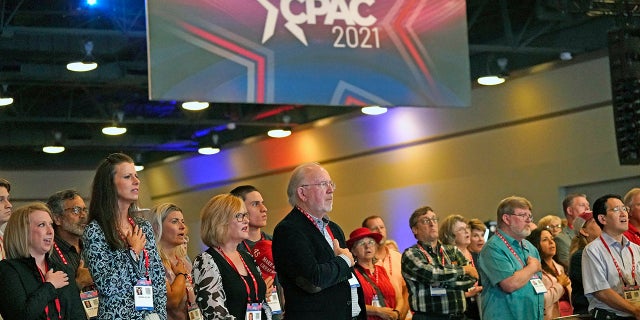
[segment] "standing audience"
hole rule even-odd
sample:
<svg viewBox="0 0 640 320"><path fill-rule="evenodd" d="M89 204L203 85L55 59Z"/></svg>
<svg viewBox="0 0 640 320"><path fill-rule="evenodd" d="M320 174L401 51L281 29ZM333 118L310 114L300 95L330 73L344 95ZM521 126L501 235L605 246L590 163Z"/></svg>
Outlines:
<svg viewBox="0 0 640 320"><path fill-rule="evenodd" d="M287 189L288 199L293 208L274 229L273 252L276 269L285 294L285 316L286 320L362 319L366 319L366 312L362 290L353 272L354 260L352 254L346 247L344 232L336 223L329 220L328 213L332 211L336 186L326 169L317 163L305 163L293 170Z"/></svg>
<svg viewBox="0 0 640 320"><path fill-rule="evenodd" d="M452 246L442 244L438 239L438 219L431 207L425 206L415 210L410 217L409 224L414 237L418 240L416 244L405 250L402 257L402 272L408 287L410 307L415 312L412 318L416 320L437 319L465 319L465 292L474 285L478 277L476 269L467 261L459 250Z"/></svg>
<svg viewBox="0 0 640 320"><path fill-rule="evenodd" d="M50 259L50 254L54 241L54 235L53 222L50 211L44 203L37 202L20 207L13 214L6 225L4 243L8 259L0 261L0 287L4 293L0 297L0 314L5 320L42 319L87 319L80 299L79 292L74 279L68 276L70 269Z"/></svg>
<svg viewBox="0 0 640 320"><path fill-rule="evenodd" d="M567 269L569 261L569 250L572 237L567 236L563 231L563 224L562 220L559 216L553 215L546 215L538 221L538 229L548 230L551 234L556 245L556 249L557 255L556 261L560 262L563 266ZM563 251L566 250L566 253Z"/></svg>
<svg viewBox="0 0 640 320"><path fill-rule="evenodd" d="M375 255L377 248L380 244L383 236L379 233L375 233L366 228L360 227L351 232L350 237L347 241L347 246L351 251L356 260L355 273L361 285L363 290L367 316L367 320L398 320L401 316L400 312L396 309L402 297L396 295L396 291L383 267L375 264Z"/></svg>
<svg viewBox="0 0 640 320"><path fill-rule="evenodd" d="M471 241L470 229L466 222L464 217L460 215L448 215L442 222L439 229L439 239L443 244L455 246L475 269L475 262L468 247ZM480 312L477 300L478 295L482 291L482 287L477 282L465 292L465 296L467 303L467 307L465 313L468 319L480 319Z"/></svg>
<svg viewBox="0 0 640 320"><path fill-rule="evenodd" d="M190 319L190 314L194 317L201 314L197 306L193 286L192 265L186 253L187 231L182 210L176 205L172 203L163 203L152 208L148 213L146 218L151 224L153 228L159 254L165 269L165 274L167 294L167 316L169 320L185 320Z"/></svg>
<svg viewBox="0 0 640 320"><path fill-rule="evenodd" d="M222 194L212 197L202 209L200 213L201 223L201 236L203 243L209 247L206 251L201 253L194 259L193 268L193 277L195 285L196 301L201 310L204 319L271 319L271 311L265 299L267 287L251 255L244 251L238 250L238 245L244 240L248 239L248 213L243 201L239 198L230 194Z"/></svg>
<svg viewBox="0 0 640 320"><path fill-rule="evenodd" d="M571 283L568 277L564 271L564 267L555 260L556 254L556 248L554 238L549 230L540 228L532 231L527 238L536 248L539 252L541 257L543 278L542 278L546 291L544 294L544 320L550 320L562 316L573 314L570 302ZM561 313L561 303L564 309Z"/></svg>
<svg viewBox="0 0 640 320"><path fill-rule="evenodd" d="M395 250L387 236L387 229L381 216L373 215L364 219L361 226L367 228L371 231L378 233L382 236L375 254L375 264L383 267L393 284L396 291L396 296L401 297L396 309L400 311L400 319L406 319L407 315L412 316L409 312L408 295L408 290L401 272L401 262L402 254L397 249L397 244Z"/></svg>
<svg viewBox="0 0 640 320"><path fill-rule="evenodd" d="M608 194L597 199L593 204L593 213L595 221L602 228L602 235L586 246L583 253L582 268L584 292L589 302L589 310L596 320L601 319L640 318L640 305L638 301L639 270L637 268L640 257L640 246L629 241L623 234L628 228L628 209L618 195Z"/></svg>
<svg viewBox="0 0 640 320"><path fill-rule="evenodd" d="M83 252L86 263L92 275L99 294L99 302L98 319L167 319L165 271L158 253L152 227L149 222L135 216L139 194L140 182L133 161L129 156L121 153L115 153L108 156L99 164L93 180L88 224L83 235L83 242L86 248Z"/></svg>
<svg viewBox="0 0 640 320"><path fill-rule="evenodd" d="M585 194L579 194L570 194L566 196L562 203L564 213L567 223L563 225L562 232L554 237L557 247L558 260L565 266L569 266L569 248L572 240L575 236L573 224L575 219L586 211L590 211L589 202Z"/></svg>
<svg viewBox="0 0 640 320"><path fill-rule="evenodd" d="M574 314L589 314L588 309L589 303L584 294L582 271L582 261L583 251L587 244L600 237L601 233L601 229L595 221L591 211L586 211L574 219L573 227L576 235L572 241L570 249L571 256L569 270L569 277L572 283L571 301L574 309Z"/></svg>
<svg viewBox="0 0 640 320"><path fill-rule="evenodd" d="M510 319L514 320L525 319L543 319L544 305L544 295L545 288L542 280L540 256L537 249L530 242L525 239L531 233L530 224L532 220L532 205L526 198L512 196L502 200L498 206L497 213L498 229L494 236L490 237L480 253L478 262L483 289L481 296L481 307L483 319Z"/></svg>
<svg viewBox="0 0 640 320"><path fill-rule="evenodd" d="M12 205L9 200L10 196L11 185L10 182L4 179L0 178L0 260L6 259L6 254L3 242L4 232L7 222L8 222L12 212Z"/></svg>
<svg viewBox="0 0 640 320"><path fill-rule="evenodd" d="M480 220L475 218L469 220L468 225L469 225L471 234L468 249L470 251L475 265L477 265L478 256L481 250L485 243L485 239L484 236L487 229L484 223Z"/></svg>

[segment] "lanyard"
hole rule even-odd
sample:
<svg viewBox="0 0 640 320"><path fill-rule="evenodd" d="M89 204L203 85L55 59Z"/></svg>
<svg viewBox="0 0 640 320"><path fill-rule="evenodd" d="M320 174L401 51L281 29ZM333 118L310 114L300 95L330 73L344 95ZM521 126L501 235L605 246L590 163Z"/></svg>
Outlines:
<svg viewBox="0 0 640 320"><path fill-rule="evenodd" d="M62 253L58 245L54 242L53 246L57 252L57 253L61 259L64 265L68 265L68 263L66 259Z"/></svg>
<svg viewBox="0 0 640 320"><path fill-rule="evenodd" d="M246 280L240 273L233 262L224 252L219 246L215 248L220 252L230 265L238 274L243 281L247 292L247 301L251 304L251 299L250 297L251 293L249 284ZM258 291L259 291L257 281L253 274L247 265L242 257L238 251L240 260L241 260L247 272L250 276L253 282L255 290L255 302L259 302Z"/></svg>
<svg viewBox="0 0 640 320"><path fill-rule="evenodd" d="M191 300L190 299L189 288L189 284L192 288L193 284L193 279L191 275L189 274L185 274L186 286L185 284L186 299L188 308L190 308L192 304ZM177 256L176 255L176 260L180 261L181 259Z"/></svg>
<svg viewBox="0 0 640 320"><path fill-rule="evenodd" d="M435 264L434 261L431 256L424 248L420 242L418 242L418 246L420 250L425 256L430 264ZM443 248L441 244L439 250L440 253L442 266L445 266L445 259L446 253L445 253ZM438 254L436 252L436 258L438 258Z"/></svg>
<svg viewBox="0 0 640 320"><path fill-rule="evenodd" d="M317 224L313 217L307 212L301 208L300 207L296 207L315 225L317 229L318 228L321 233L323 233L319 226ZM325 228L329 235L332 240L335 239L335 238L330 228L328 222L325 226Z"/></svg>
<svg viewBox="0 0 640 320"><path fill-rule="evenodd" d="M606 242L603 238L604 237L600 236L600 239L603 244L612 257L614 264L617 270L619 276L625 286L627 285L622 273L622 272L616 260L612 254L610 249ZM633 252L630 246L627 246L631 255L632 259L632 268L631 275L635 285L637 283L635 279L635 261ZM620 256L622 259L622 254Z"/></svg>
<svg viewBox="0 0 640 320"><path fill-rule="evenodd" d="M522 260L512 247L504 237L498 230L495 234L496 235L502 240L510 251L517 259L523 267L524 269L525 265L524 262Z"/></svg>
<svg viewBox="0 0 640 320"><path fill-rule="evenodd" d="M145 277L148 281L149 279L149 275L150 261L148 251L143 247L142 251L145 259ZM127 217L129 222L132 227L132 231L133 233L133 229L136 225L134 221L131 217ZM125 237L121 232L121 238L126 242L127 242Z"/></svg>
<svg viewBox="0 0 640 320"><path fill-rule="evenodd" d="M56 296L55 300L55 304L58 315L58 319L62 319L61 310L61 306L59 298ZM47 319L50 319L49 314L49 309L47 304L44 308ZM38 270L41 277L43 283L45 283L45 277L41 270L36 266ZM48 272L48 264L45 260L45 272Z"/></svg>

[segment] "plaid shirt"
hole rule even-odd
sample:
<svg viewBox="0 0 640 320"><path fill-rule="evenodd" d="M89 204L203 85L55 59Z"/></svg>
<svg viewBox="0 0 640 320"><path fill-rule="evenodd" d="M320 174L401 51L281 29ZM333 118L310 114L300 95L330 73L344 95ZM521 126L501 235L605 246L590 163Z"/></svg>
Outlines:
<svg viewBox="0 0 640 320"><path fill-rule="evenodd" d="M419 243L405 250L402 256L402 274L406 282L409 293L409 303L412 311L418 312L444 314L462 314L466 308L464 292L478 280L465 274L462 267L468 264L462 253L453 246L442 245L439 241L434 251L430 246ZM431 287L445 288L446 295L431 296Z"/></svg>

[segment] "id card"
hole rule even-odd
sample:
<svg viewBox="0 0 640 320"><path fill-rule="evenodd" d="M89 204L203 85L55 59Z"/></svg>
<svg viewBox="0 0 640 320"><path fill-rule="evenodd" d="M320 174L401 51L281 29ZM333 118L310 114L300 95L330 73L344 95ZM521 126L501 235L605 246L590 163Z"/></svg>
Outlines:
<svg viewBox="0 0 640 320"><path fill-rule="evenodd" d="M623 297L628 301L635 304L640 303L640 288L637 286L628 286L623 288Z"/></svg>
<svg viewBox="0 0 640 320"><path fill-rule="evenodd" d="M271 294L267 300L268 300L268 304L271 310L272 310L272 314L281 314L282 312L276 287L274 286L272 291Z"/></svg>
<svg viewBox="0 0 640 320"><path fill-rule="evenodd" d="M535 277L537 278L534 278L530 279L530 282L533 286L536 293L537 294L543 294L548 291L547 290L543 283L542 279Z"/></svg>
<svg viewBox="0 0 640 320"><path fill-rule="evenodd" d="M261 320L261 314L262 304L256 303L249 303L251 304L247 304L247 309L246 313L245 320Z"/></svg>
<svg viewBox="0 0 640 320"><path fill-rule="evenodd" d="M133 291L134 295L135 309L138 310L154 310L153 299L153 289L151 285L151 280L142 279L137 281L137 283L134 287Z"/></svg>
<svg viewBox="0 0 640 320"><path fill-rule="evenodd" d="M446 295L446 289L441 287L434 286L430 286L430 290L431 296L442 296Z"/></svg>
<svg viewBox="0 0 640 320"><path fill-rule="evenodd" d="M352 272L351 278L348 281L351 288L355 288L360 287L360 283L358 281L356 277Z"/></svg>
<svg viewBox="0 0 640 320"><path fill-rule="evenodd" d="M86 315L87 313L87 318L97 317L98 309L98 294L97 290L90 290L92 291L81 292L80 296Z"/></svg>
<svg viewBox="0 0 640 320"><path fill-rule="evenodd" d="M192 306L188 308L188 310L189 320L200 320L202 319L202 315L200 309L196 306Z"/></svg>

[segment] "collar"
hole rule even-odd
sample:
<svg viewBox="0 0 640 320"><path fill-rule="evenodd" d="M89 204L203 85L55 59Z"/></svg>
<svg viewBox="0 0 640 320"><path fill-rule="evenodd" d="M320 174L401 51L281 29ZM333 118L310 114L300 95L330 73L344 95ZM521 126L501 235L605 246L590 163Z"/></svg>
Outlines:
<svg viewBox="0 0 640 320"><path fill-rule="evenodd" d="M639 231L633 224L629 223L628 226L628 230L626 231L635 235L638 235L639 233Z"/></svg>
<svg viewBox="0 0 640 320"><path fill-rule="evenodd" d="M507 241L512 247L516 248L520 248L528 252L528 248L525 242L526 238L521 241L519 241L513 237L502 231L504 230L500 229L497 229L500 233Z"/></svg>
<svg viewBox="0 0 640 320"><path fill-rule="evenodd" d="M622 235L622 242L619 242L607 233L603 231L601 234L602 238L606 241L607 245L611 247L615 247L624 248L630 246L630 241L625 237L627 236Z"/></svg>
<svg viewBox="0 0 640 320"><path fill-rule="evenodd" d="M79 240L79 244L80 248L76 249L75 247L60 237L59 238L58 234L54 234L54 240L57 245L60 249L61 251L66 252L74 252L79 254L78 249L82 250L83 245L81 239Z"/></svg>
<svg viewBox="0 0 640 320"><path fill-rule="evenodd" d="M322 229L327 225L328 225L330 221L328 216L326 216L320 219L298 206L296 206L296 207L299 211L305 215L306 215L311 218L320 229Z"/></svg>

